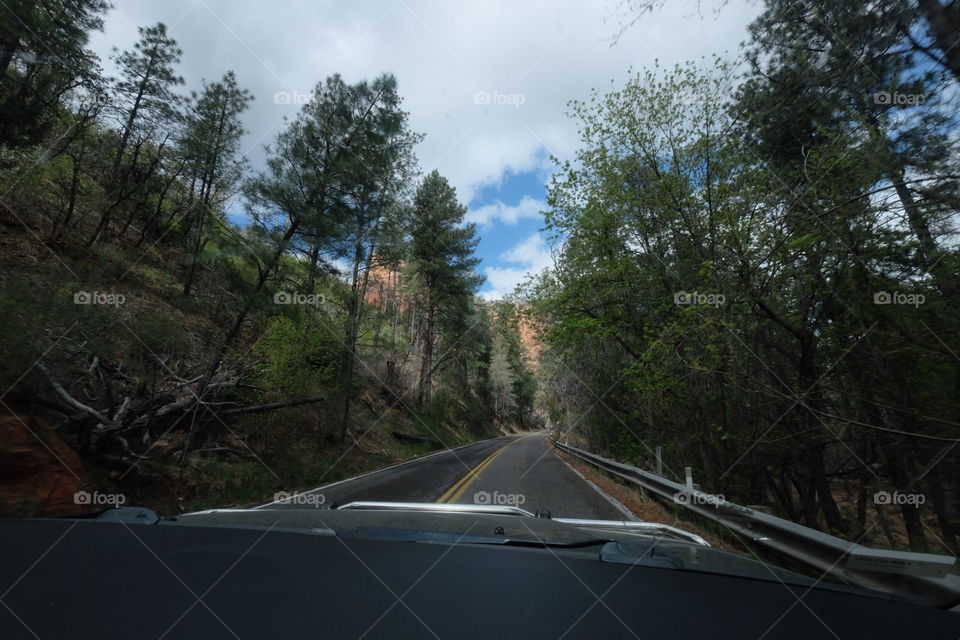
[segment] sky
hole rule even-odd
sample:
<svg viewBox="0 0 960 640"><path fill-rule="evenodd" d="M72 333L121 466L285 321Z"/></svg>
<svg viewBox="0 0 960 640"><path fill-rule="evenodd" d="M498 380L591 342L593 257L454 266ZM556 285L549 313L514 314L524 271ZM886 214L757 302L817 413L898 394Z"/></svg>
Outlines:
<svg viewBox="0 0 960 640"><path fill-rule="evenodd" d="M735 58L748 26L761 9L755 1L731 1L718 13L699 0L672 0L656 11L645 14L613 44L613 38L632 16L621 0L474 0L358 0L353 2L272 0L115 0L102 33L92 34L90 46L101 57L107 74L115 70L108 59L112 48L131 49L137 38L137 27L163 22L184 53L179 66L185 93L232 70L256 98L245 116L244 152L255 169L263 165L265 144L270 143L320 80L339 72L351 83L389 72L395 74L412 129L426 135L416 150L424 175L435 168L451 182L480 234L478 271L488 278L479 293L489 300L508 295L527 274L551 265L551 253L542 218L547 183L555 166L551 159L573 160L578 144L577 123L567 115L568 100L587 98L591 89L623 85L629 69L642 70L658 61L664 66L718 54Z"/></svg>

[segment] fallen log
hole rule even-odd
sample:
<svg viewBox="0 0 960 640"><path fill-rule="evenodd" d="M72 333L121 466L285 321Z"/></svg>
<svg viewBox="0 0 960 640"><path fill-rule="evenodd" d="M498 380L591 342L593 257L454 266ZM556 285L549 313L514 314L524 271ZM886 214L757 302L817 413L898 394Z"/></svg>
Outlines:
<svg viewBox="0 0 960 640"><path fill-rule="evenodd" d="M442 445L436 440L420 436L405 434L395 431L391 432L391 434L394 439L402 442L425 443L432 445L430 446L438 447Z"/></svg>
<svg viewBox="0 0 960 640"><path fill-rule="evenodd" d="M100 424L111 428L115 427L114 422L95 409L86 405L73 397L56 381L47 367L41 362L36 365L38 369L45 377L52 388L63 401L71 407L98 420Z"/></svg>

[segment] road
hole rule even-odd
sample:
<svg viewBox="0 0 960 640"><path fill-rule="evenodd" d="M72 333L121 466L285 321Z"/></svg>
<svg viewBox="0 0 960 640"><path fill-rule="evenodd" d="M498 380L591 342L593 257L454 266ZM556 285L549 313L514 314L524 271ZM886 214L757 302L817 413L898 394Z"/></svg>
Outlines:
<svg viewBox="0 0 960 640"><path fill-rule="evenodd" d="M259 508L299 508L334 503L344 504L353 501L387 501L474 504L493 504L515 506L534 512L538 509L549 509L554 517L624 520L628 518L611 500L569 467L550 448L545 431L501 437L442 451L350 479L323 486L301 494L290 500L263 505Z"/></svg>

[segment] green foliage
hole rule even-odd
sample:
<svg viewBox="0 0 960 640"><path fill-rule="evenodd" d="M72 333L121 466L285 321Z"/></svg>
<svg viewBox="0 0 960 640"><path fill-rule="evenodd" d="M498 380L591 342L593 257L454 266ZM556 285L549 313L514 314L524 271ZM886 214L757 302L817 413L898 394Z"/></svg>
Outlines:
<svg viewBox="0 0 960 640"><path fill-rule="evenodd" d="M694 465L705 487L743 502L777 500L788 515L846 533L865 530L863 512L843 511L829 487L854 479L868 487L878 482L918 491L917 477L941 463L936 443L916 436L950 439L952 431L935 416L957 413L956 368L942 347L958 336L956 251L948 239L956 217L955 200L932 196L957 189L942 105L892 106L872 99L878 90L927 91L944 75L919 67L909 54L889 55L903 37L894 23L878 20L871 9L845 2L828 8L791 4L791 12L823 11L818 21L784 18L780 2L773 2L753 28L756 40L748 54L754 68L735 93L729 90L729 72L722 62L702 70L692 65L631 75L623 87L570 105L581 126L582 145L575 163L561 164L549 187L548 229L565 242L556 269L526 286L526 297L545 325L543 404L561 430L576 429L596 450L648 465L654 446L663 446L669 466ZM915 543L924 539L917 515L905 514L908 534ZM908 296L915 304L875 304L875 295ZM943 491L940 475L924 484L929 494ZM857 46L836 47L837 38ZM872 73L853 73L864 64Z"/></svg>
<svg viewBox="0 0 960 640"><path fill-rule="evenodd" d="M500 314L474 296L483 279L476 274L476 233L450 184L435 171L421 181L413 149L423 136L410 130L395 77L389 74L349 84L337 73L316 84L315 95L269 146L265 169L253 176L241 154L242 118L253 97L230 70L185 99L179 95L181 50L163 23L140 27L133 48L114 52L117 78L106 78L86 46L88 32L99 28L108 4L99 0L14 1L7 9L24 20L0 23L0 214L11 227L9 272L0 283L0 310L6 320L0 374L18 404L38 403L60 414L59 428L94 470L133 455L165 484L173 467L178 481L206 483L228 503L263 495L273 475L245 459L236 437L278 469L284 483L302 484L319 475L317 465L337 463L339 445L365 436L379 448L394 429L452 443L493 433L499 427L533 427L536 380L524 356L513 319L494 326ZM82 291L126 296L120 304L74 304L73 295ZM238 191L250 224L235 226L226 208ZM495 383L507 409L494 411L490 384ZM396 456L422 451L423 447L391 449ZM119 432L96 424L114 421L123 425Z"/></svg>
<svg viewBox="0 0 960 640"><path fill-rule="evenodd" d="M269 321L264 335L257 343L255 352L261 363L257 373L258 384L270 394L282 397L307 397L335 383L339 369L341 346L324 330L303 316L297 319L279 315Z"/></svg>
<svg viewBox="0 0 960 640"><path fill-rule="evenodd" d="M232 71L226 73L221 81L205 85L201 94L193 93L185 118L184 129L180 141L180 151L185 172L191 179L191 190L186 219L189 227L188 251L190 255L184 286L184 295L189 296L202 254L211 237L217 234L221 241L227 240L224 233L216 233L227 226L219 209L233 193L233 188L242 177L246 159L239 156L240 141L244 133L240 117L252 100L252 95L245 89L240 88Z"/></svg>
<svg viewBox="0 0 960 640"><path fill-rule="evenodd" d="M525 359L520 337L520 326L521 312L515 304L503 303L497 305L494 312L493 330L488 375L491 400L495 415L500 421L522 427L531 428L537 425L534 404L539 385L533 370Z"/></svg>
<svg viewBox="0 0 960 640"><path fill-rule="evenodd" d="M115 53L114 60L119 68L120 74L115 88L121 101L116 107L124 122L120 152L124 150L129 137L144 120L148 128L173 116L179 100L173 91L174 87L183 83L183 78L176 73L175 68L182 54L174 39L168 36L166 27L162 22L149 27L138 27L139 39L132 50Z"/></svg>
<svg viewBox="0 0 960 640"><path fill-rule="evenodd" d="M13 147L30 146L40 143L55 129L71 99L78 99L80 94L98 94L102 85L96 56L86 48L89 32L103 28L102 16L111 5L105 0L11 0L4 5L4 17L0 22L0 109L4 115L0 122L0 143ZM90 103L80 109L89 115ZM62 130L59 135L68 137L69 130Z"/></svg>
<svg viewBox="0 0 960 640"><path fill-rule="evenodd" d="M15 392L27 392L33 379L21 380L24 373L29 372L43 351L44 346L38 342L43 337L36 334L36 326L48 326L53 316L52 309L39 298L26 281L17 281L12 283L6 282L0 290L0 317L4 318L4 338L0 343L0 385ZM20 389L13 388L22 384Z"/></svg>
<svg viewBox="0 0 960 640"><path fill-rule="evenodd" d="M192 345L184 331L181 320L175 316L159 314L146 314L135 317L132 321L128 321L129 330L137 337L132 344L135 356L145 363L151 363L157 367L156 357L166 361L172 357L190 351ZM193 356L198 358L204 354L194 352Z"/></svg>
<svg viewBox="0 0 960 640"><path fill-rule="evenodd" d="M484 279L472 270L480 262L472 253L479 241L474 223L462 224L467 209L458 202L455 190L435 169L423 181L415 194L409 230L410 236L410 271L420 288L426 320L421 338L423 348L418 397L418 404L422 405L431 398L432 381L435 368L444 362L434 363L434 351L437 334L442 337L449 353L465 334L472 331L471 321L473 295Z"/></svg>
<svg viewBox="0 0 960 640"><path fill-rule="evenodd" d="M416 194L410 234L412 238L411 262L414 273L421 282L435 304L464 299L481 285L483 280L472 271L480 260L471 254L480 240L476 237L476 225L472 223L461 226L467 209L457 201L455 190L435 169L424 180Z"/></svg>

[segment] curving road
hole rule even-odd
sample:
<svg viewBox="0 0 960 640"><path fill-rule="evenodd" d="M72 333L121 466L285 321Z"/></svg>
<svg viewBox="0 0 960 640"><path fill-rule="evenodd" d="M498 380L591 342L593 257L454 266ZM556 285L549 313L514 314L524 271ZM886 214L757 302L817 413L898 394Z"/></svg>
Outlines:
<svg viewBox="0 0 960 640"><path fill-rule="evenodd" d="M518 506L529 511L548 508L555 517L615 520L634 519L562 461L549 446L546 432L539 432L496 438L442 451L353 478L322 486L285 501L270 503L257 508L301 508L337 502L341 505L351 501L435 502L469 504L493 504Z"/></svg>

